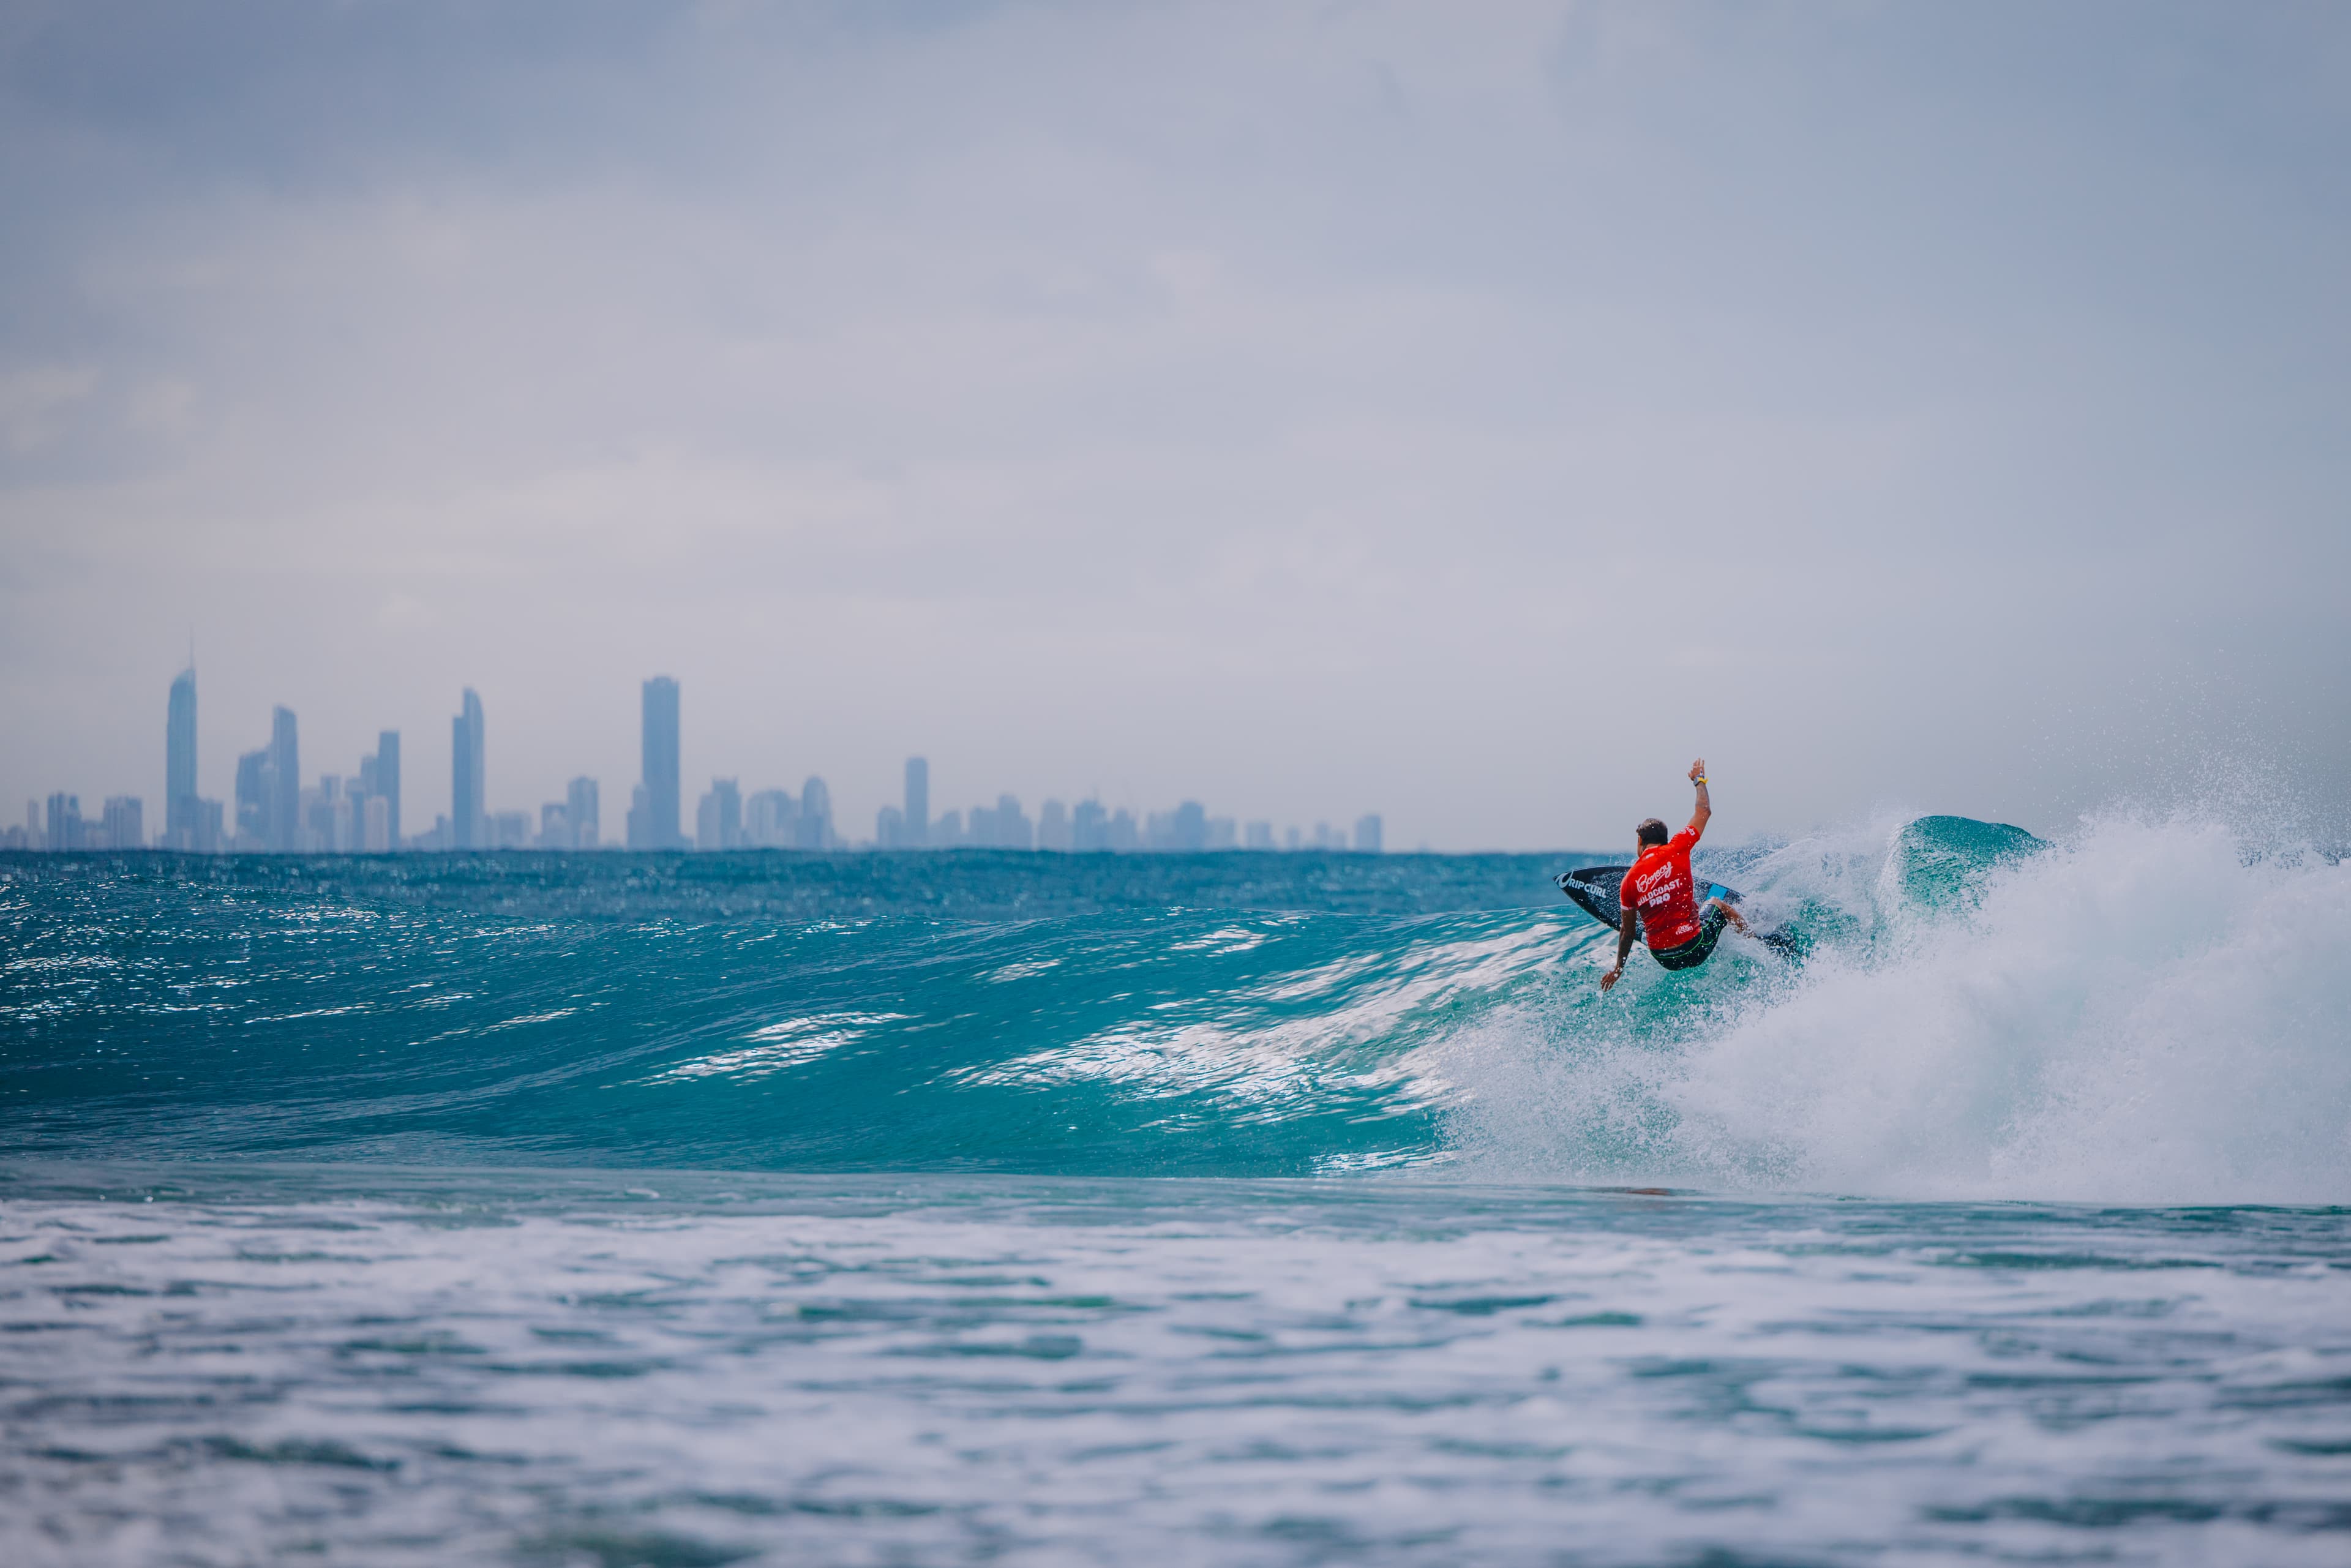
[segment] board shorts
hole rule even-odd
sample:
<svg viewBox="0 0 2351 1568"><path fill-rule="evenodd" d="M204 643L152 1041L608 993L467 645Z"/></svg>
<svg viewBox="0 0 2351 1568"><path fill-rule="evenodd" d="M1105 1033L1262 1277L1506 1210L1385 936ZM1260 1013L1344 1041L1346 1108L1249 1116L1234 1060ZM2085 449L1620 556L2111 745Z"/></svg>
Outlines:
<svg viewBox="0 0 2351 1568"><path fill-rule="evenodd" d="M1722 904L1710 897L1701 915L1699 935L1686 944L1665 949L1651 948L1652 956L1661 967L1669 970L1681 970L1695 967L1706 962L1729 923L1728 913Z"/></svg>

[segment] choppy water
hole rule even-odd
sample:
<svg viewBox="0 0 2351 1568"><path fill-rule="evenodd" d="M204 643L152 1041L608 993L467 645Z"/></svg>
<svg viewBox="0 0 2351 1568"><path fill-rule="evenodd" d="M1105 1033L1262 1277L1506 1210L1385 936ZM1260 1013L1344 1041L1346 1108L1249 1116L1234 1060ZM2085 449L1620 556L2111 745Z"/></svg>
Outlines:
<svg viewBox="0 0 2351 1568"><path fill-rule="evenodd" d="M1393 1563L2329 1562L2351 1546L2351 868L2196 821L2105 821L2057 844L1939 818L1716 859L1708 869L1808 940L1799 964L1740 944L1691 977L1636 967L1607 1000L1593 986L1607 936L1550 892L1553 857L771 857L188 862L27 856L0 870L0 1562Z"/></svg>

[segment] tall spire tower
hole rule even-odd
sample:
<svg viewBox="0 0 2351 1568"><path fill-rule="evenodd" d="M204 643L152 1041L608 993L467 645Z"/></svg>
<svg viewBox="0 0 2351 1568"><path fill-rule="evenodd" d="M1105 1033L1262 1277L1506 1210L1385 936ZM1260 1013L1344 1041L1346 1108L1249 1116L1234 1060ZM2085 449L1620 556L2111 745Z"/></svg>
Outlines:
<svg viewBox="0 0 2351 1568"><path fill-rule="evenodd" d="M165 847L189 852L200 848L197 768L197 695L192 635L189 665L172 684L168 706L166 744Z"/></svg>

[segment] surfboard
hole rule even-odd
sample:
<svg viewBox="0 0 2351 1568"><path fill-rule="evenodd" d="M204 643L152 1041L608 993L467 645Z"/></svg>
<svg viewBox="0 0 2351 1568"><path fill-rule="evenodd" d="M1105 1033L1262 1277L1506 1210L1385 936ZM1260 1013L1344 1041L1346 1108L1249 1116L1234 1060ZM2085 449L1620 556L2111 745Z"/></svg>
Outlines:
<svg viewBox="0 0 2351 1568"><path fill-rule="evenodd" d="M1623 878L1631 869L1629 865L1604 865L1580 868L1559 873L1553 878L1555 884L1572 901L1603 925L1615 929L1622 919L1618 893ZM1701 903L1717 898L1735 906L1740 904L1743 894L1720 883L1708 883Z"/></svg>

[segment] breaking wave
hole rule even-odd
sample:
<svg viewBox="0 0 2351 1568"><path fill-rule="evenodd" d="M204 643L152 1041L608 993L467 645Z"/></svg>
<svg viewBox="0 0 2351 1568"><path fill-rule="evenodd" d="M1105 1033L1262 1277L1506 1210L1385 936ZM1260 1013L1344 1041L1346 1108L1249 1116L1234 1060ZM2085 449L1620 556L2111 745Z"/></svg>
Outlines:
<svg viewBox="0 0 2351 1568"><path fill-rule="evenodd" d="M2318 853L2251 849L2219 821L2114 816L2056 843L1963 818L1891 821L1700 862L1803 945L1794 961L1735 938L1701 971L1668 976L1640 959L1609 998L1593 984L1611 937L1549 890L1562 857L501 857L320 861L26 856L0 863L0 1131L16 1155L1108 1174L1308 1176L1408 1166L1500 1177L1766 1189L2169 1201L2344 1201L2351 1177L2351 869Z"/></svg>

